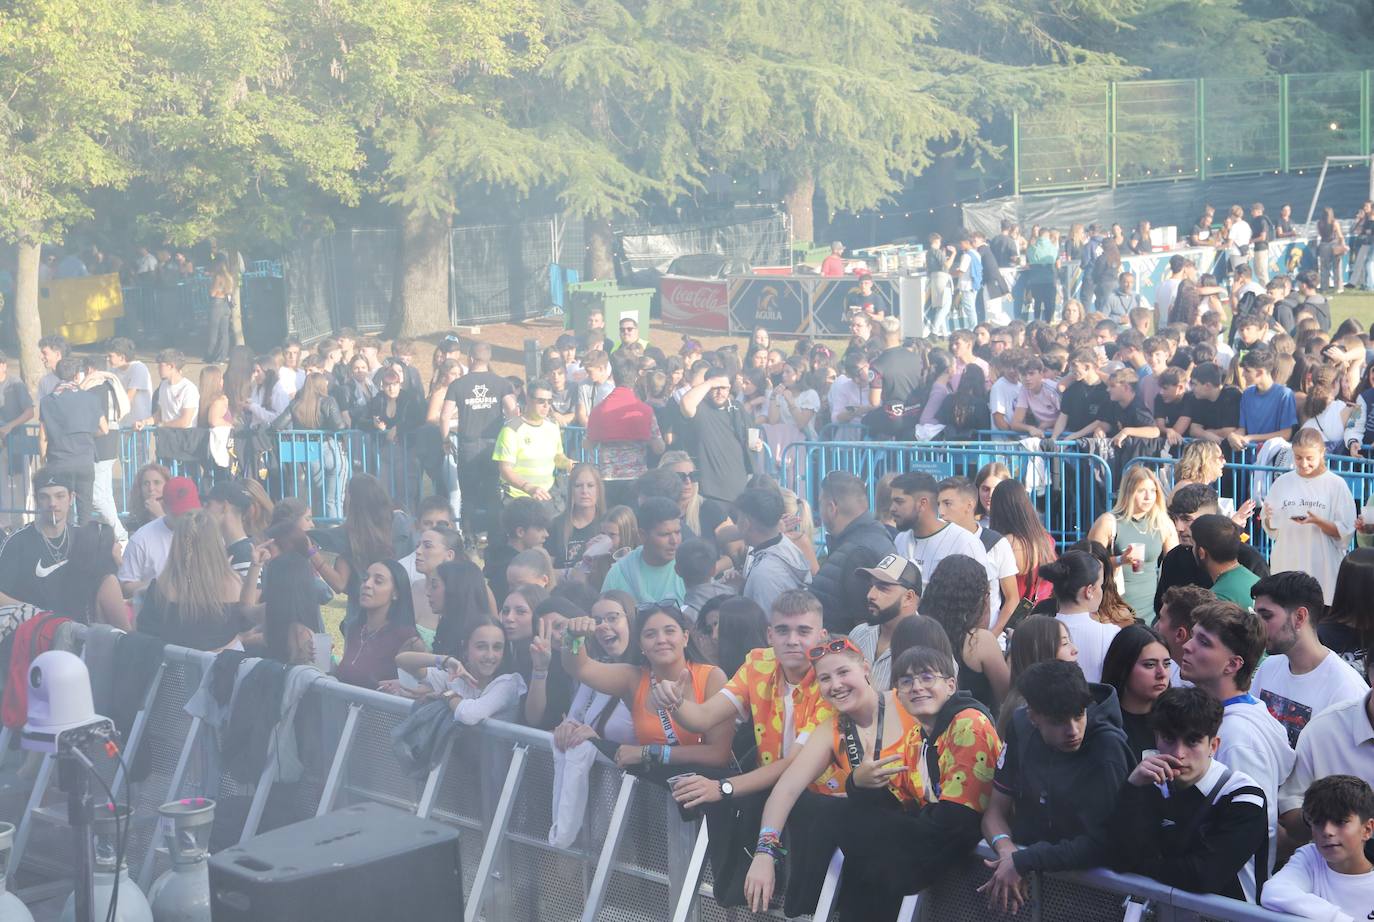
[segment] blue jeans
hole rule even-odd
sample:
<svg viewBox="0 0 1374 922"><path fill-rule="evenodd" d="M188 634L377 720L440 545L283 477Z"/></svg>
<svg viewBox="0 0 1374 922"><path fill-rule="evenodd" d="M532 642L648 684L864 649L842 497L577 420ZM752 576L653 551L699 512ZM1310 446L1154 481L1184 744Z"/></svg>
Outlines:
<svg viewBox="0 0 1374 922"><path fill-rule="evenodd" d="M342 506L347 477L338 443L332 438L327 437L322 440L319 460L309 460L309 472L312 497L318 494L322 495L324 517L328 519L342 519Z"/></svg>
<svg viewBox="0 0 1374 922"><path fill-rule="evenodd" d="M976 305L977 291L956 291L957 303L952 321L952 329L956 330L963 329L973 329L977 324L977 314Z"/></svg>
<svg viewBox="0 0 1374 922"><path fill-rule="evenodd" d="M111 526L117 541L122 545L128 540L128 535L119 517L114 498L112 481L115 459L95 462L91 505L93 514Z"/></svg>

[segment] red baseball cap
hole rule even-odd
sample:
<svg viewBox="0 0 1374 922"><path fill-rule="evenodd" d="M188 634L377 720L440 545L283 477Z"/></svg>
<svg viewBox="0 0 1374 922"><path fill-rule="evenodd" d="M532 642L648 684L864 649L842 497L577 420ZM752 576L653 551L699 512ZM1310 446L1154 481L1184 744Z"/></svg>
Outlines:
<svg viewBox="0 0 1374 922"><path fill-rule="evenodd" d="M166 483L163 493L163 504L167 515L178 516L202 507L197 487L192 479L185 477L174 477Z"/></svg>

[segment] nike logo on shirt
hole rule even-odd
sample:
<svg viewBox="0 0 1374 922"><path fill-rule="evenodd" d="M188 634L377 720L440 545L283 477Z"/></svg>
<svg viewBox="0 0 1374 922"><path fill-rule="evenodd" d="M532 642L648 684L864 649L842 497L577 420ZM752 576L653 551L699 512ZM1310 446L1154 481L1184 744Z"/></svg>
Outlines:
<svg viewBox="0 0 1374 922"><path fill-rule="evenodd" d="M49 567L44 567L40 561L36 562L35 567L35 574L37 578L44 578L51 574L64 565L67 561L63 560L56 563Z"/></svg>

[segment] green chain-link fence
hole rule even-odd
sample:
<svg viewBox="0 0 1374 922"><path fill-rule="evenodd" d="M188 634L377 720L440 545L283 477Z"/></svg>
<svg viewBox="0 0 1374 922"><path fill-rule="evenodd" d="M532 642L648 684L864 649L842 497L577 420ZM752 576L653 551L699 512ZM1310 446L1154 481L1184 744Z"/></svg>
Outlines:
<svg viewBox="0 0 1374 922"><path fill-rule="evenodd" d="M1015 122L1014 171L1019 192L1098 188L1161 180L1282 171L1319 167L1327 156L1370 155L1374 108L1371 71L1244 78L1212 78L1192 80L1125 81L1074 90L1056 104L1018 115Z"/></svg>

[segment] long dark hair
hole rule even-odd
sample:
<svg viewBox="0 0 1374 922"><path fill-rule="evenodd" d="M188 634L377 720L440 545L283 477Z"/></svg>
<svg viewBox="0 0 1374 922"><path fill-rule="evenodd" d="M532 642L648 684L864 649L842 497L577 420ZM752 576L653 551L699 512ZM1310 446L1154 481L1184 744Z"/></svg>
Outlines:
<svg viewBox="0 0 1374 922"><path fill-rule="evenodd" d="M1163 639L1153 628L1136 624L1132 624L1121 629L1112 640L1104 657L1101 678L1101 683L1113 686L1116 690L1119 701L1123 700L1130 675L1143 649L1152 643L1158 643L1168 649Z"/></svg>
<svg viewBox="0 0 1374 922"><path fill-rule="evenodd" d="M290 641L293 625L301 624L313 632L319 631L322 623L320 608L315 589L313 568L306 557L296 552L288 552L267 563L262 573L262 596L264 603L264 639L269 657L283 663L290 663Z"/></svg>
<svg viewBox="0 0 1374 922"><path fill-rule="evenodd" d="M937 566L927 585L919 606L921 613L935 619L945 630L957 660L963 661L961 653L964 641L987 622L989 590L986 567L971 557L956 554L945 557Z"/></svg>
<svg viewBox="0 0 1374 922"><path fill-rule="evenodd" d="M447 654L455 657L467 668L467 647L473 633L481 627L490 626L501 632L503 647L502 660L492 678L516 671L512 642L506 638L501 625L496 619L482 615L478 615L460 619L454 635L455 651Z"/></svg>
<svg viewBox="0 0 1374 922"><path fill-rule="evenodd" d="M1026 617L1016 629L1009 644L1009 660L1011 683L1013 689L1023 672L1035 663L1052 661L1058 658L1058 651L1061 641L1061 632L1067 630L1056 618L1037 614Z"/></svg>
<svg viewBox="0 0 1374 922"><path fill-rule="evenodd" d="M388 608L387 623L414 628L416 623L411 583L407 573L400 563L394 560L384 559L373 563L379 563L387 568L394 582L396 595Z"/></svg>
<svg viewBox="0 0 1374 922"><path fill-rule="evenodd" d="M1368 647L1374 640L1374 618L1371 614L1370 602L1374 597L1374 548L1357 547L1343 558L1339 567L1331 604L1317 622L1346 624L1357 632L1361 646Z"/></svg>
<svg viewBox="0 0 1374 922"><path fill-rule="evenodd" d="M393 500L377 478L367 474L355 474L349 480L345 495L345 516L342 528L348 547L348 563L355 572L362 572L373 563L392 557Z"/></svg>
<svg viewBox="0 0 1374 922"><path fill-rule="evenodd" d="M432 574L444 586L444 604L435 633L433 649L437 655L458 656L458 634L465 620L483 617L496 620L486 583L480 568L465 557L441 563Z"/></svg>
<svg viewBox="0 0 1374 922"><path fill-rule="evenodd" d="M633 651L632 655L634 663L644 668L649 668L649 663L639 646L641 634L649 618L661 613L671 617L688 636L684 651L685 660L690 663L702 663L709 662L696 646L691 622L677 605L662 605L654 604L641 606L636 610L629 640Z"/></svg>
<svg viewBox="0 0 1374 922"><path fill-rule="evenodd" d="M989 507L989 528L1006 536L1016 538L1022 546L1027 566L1026 573L1031 572L1055 559L1055 543L1036 511L1024 486L1018 480L1006 479L997 484L992 492Z"/></svg>
<svg viewBox="0 0 1374 922"><path fill-rule="evenodd" d="M718 664L727 675L733 676L743 664L750 651L767 645L767 617L762 608L752 600L744 598L732 598L720 604L718 623Z"/></svg>

